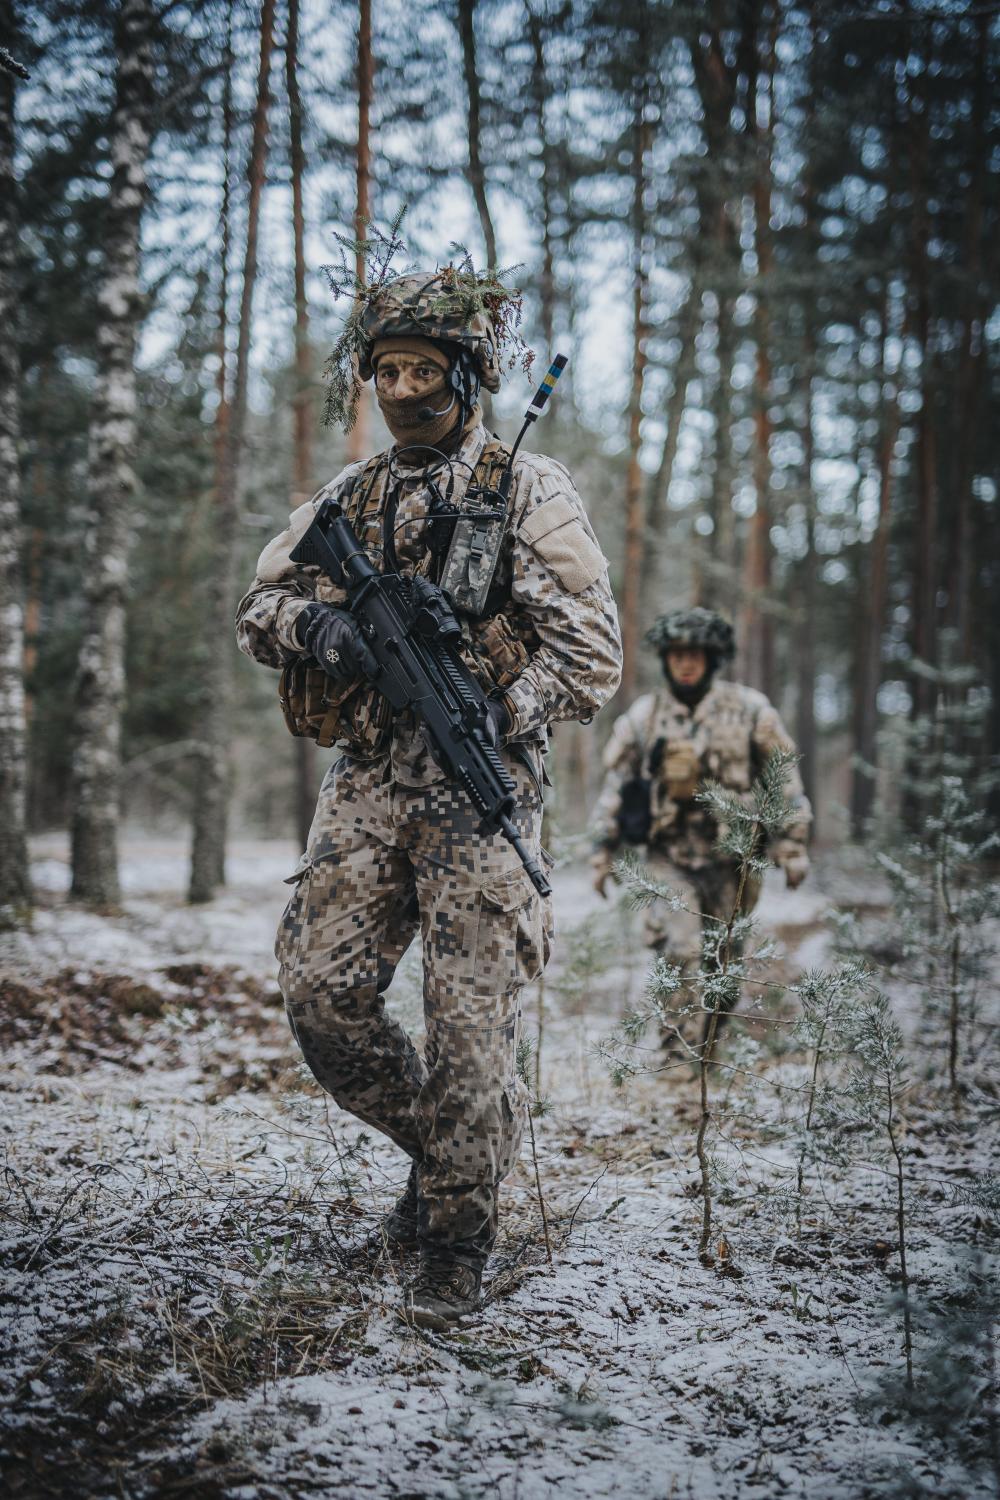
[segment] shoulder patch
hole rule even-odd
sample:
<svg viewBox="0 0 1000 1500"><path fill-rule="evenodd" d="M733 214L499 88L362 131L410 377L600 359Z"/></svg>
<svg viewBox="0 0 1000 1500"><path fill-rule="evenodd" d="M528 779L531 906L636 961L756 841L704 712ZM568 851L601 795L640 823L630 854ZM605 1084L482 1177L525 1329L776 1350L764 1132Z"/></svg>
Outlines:
<svg viewBox="0 0 1000 1500"><path fill-rule="evenodd" d="M576 508L566 496L558 495L545 501L522 518L517 528L519 536L530 544L571 595L581 592L605 571L607 564L598 546L587 534Z"/></svg>

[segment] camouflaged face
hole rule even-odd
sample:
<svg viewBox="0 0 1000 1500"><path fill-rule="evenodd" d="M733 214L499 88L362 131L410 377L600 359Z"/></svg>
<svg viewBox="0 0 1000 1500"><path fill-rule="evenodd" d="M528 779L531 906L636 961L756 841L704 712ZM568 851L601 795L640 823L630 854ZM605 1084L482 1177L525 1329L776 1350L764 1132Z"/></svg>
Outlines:
<svg viewBox="0 0 1000 1500"><path fill-rule="evenodd" d="M634 775L651 777L652 846L686 869L699 870L721 862L714 848L719 830L709 811L691 798L700 783L709 778L747 797L768 756L776 748L795 749L777 711L762 693L740 684L717 680L692 712L666 689L639 698L615 724L604 755L606 775L593 817L593 834L600 844L615 848L619 842L618 821L622 785ZM788 771L785 794L797 811L794 820L770 849L777 863L804 847L812 813L796 766Z"/></svg>
<svg viewBox="0 0 1000 1500"><path fill-rule="evenodd" d="M716 612L700 607L673 610L659 617L645 635L645 642L661 653L672 647L685 646L704 649L714 654L720 664L731 660L735 653L735 642L733 628L727 620Z"/></svg>
<svg viewBox="0 0 1000 1500"><path fill-rule="evenodd" d="M540 899L506 840L479 834L479 819L462 791L445 783L409 790L384 779L382 765L365 766L345 756L324 780L310 837L277 938L280 980L293 1032L314 1075L342 1107L389 1136L419 1163L420 1237L484 1259L497 1233L497 1187L516 1162L525 1120L525 1092L515 1068L520 1021L520 989L541 974L551 945L551 902ZM400 1026L387 1015L382 996L404 951L419 930L422 942L427 1039L423 1057ZM531 777L512 761L518 796L517 828L532 850L539 851L541 804Z"/></svg>
<svg viewBox="0 0 1000 1500"><path fill-rule="evenodd" d="M376 339L416 336L462 345L475 356L483 385L492 393L500 389L500 370L495 331L485 312L468 313L463 309L461 296L449 286L440 272L407 275L388 283L366 308L361 320L367 346L359 361L359 376L366 381L372 378L371 349Z"/></svg>

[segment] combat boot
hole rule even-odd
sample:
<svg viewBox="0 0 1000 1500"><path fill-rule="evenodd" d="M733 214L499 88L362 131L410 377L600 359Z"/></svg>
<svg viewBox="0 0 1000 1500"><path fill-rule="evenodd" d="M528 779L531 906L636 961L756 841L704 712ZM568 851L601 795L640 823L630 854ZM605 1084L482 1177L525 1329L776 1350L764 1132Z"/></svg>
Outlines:
<svg viewBox="0 0 1000 1500"><path fill-rule="evenodd" d="M381 1222L380 1230L389 1244L402 1249L414 1249L418 1241L417 1231L418 1209L417 1164L412 1163L404 1191L394 1206Z"/></svg>
<svg viewBox="0 0 1000 1500"><path fill-rule="evenodd" d="M480 1309L482 1268L458 1259L445 1249L425 1247L421 1251L420 1269L405 1293L404 1309L407 1320L418 1326L443 1331Z"/></svg>
<svg viewBox="0 0 1000 1500"><path fill-rule="evenodd" d="M413 1250L418 1242L417 1224L418 1208L417 1165L413 1162L403 1193L392 1208L367 1235L363 1242L354 1253L356 1259L374 1262L387 1248L391 1250Z"/></svg>

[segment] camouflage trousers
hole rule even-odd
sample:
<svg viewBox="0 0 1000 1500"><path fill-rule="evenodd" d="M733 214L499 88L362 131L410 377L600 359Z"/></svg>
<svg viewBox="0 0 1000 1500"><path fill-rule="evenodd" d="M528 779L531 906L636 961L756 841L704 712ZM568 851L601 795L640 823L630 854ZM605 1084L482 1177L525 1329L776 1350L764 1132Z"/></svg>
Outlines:
<svg viewBox="0 0 1000 1500"><path fill-rule="evenodd" d="M680 910L671 910L665 902L654 902L644 910L643 940L689 976L697 970L705 952L705 939L721 933L733 910L739 893L739 870L731 864L717 860L696 868L675 863L667 852L650 849L643 864L655 880L670 887L683 904ZM757 905L762 883L759 876L749 875L745 883L740 904L740 914L749 915ZM694 1029L687 1022L677 1027L692 1045L700 1039L687 1033ZM710 967L713 959L706 954L705 961ZM721 1029L721 1017L717 1029Z"/></svg>
<svg viewBox="0 0 1000 1500"><path fill-rule="evenodd" d="M540 899L507 841L478 833L479 819L464 792L442 781L421 787L393 782L388 757L369 764L345 756L326 774L305 855L292 879L297 883L280 925L276 947L280 982L293 1032L312 1073L338 1104L395 1141L418 1165L419 1236L474 1262L485 1259L497 1234L497 1187L517 1162L526 1115L526 1092L516 1073L521 988L542 973L551 941L551 902ZM422 1055L402 1027L387 1014L383 994L417 930L422 938L426 1038ZM518 791L517 827L530 848L540 849L541 800L535 780L516 762L509 764Z"/></svg>

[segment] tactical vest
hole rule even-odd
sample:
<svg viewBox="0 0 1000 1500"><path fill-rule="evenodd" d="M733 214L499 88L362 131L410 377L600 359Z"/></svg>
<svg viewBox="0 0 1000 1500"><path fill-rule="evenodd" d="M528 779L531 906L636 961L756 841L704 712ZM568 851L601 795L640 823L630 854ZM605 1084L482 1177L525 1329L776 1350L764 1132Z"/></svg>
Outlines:
<svg viewBox="0 0 1000 1500"><path fill-rule="evenodd" d="M377 688L365 680L342 684L334 680L309 658L299 657L283 669L279 684L279 699L287 726L293 735L312 738L325 749L339 742L358 758L373 758L385 751L391 738L393 709ZM518 628L508 615L513 535L508 512L500 542L500 557L480 618L463 618L462 656L487 693L509 687L528 662L534 637L530 626ZM339 499L365 551L380 571L385 565L384 527L389 485L389 465L386 453L372 457ZM494 489L510 451L496 439L486 442L462 494L475 485ZM428 548L415 571L435 580L436 558Z"/></svg>

